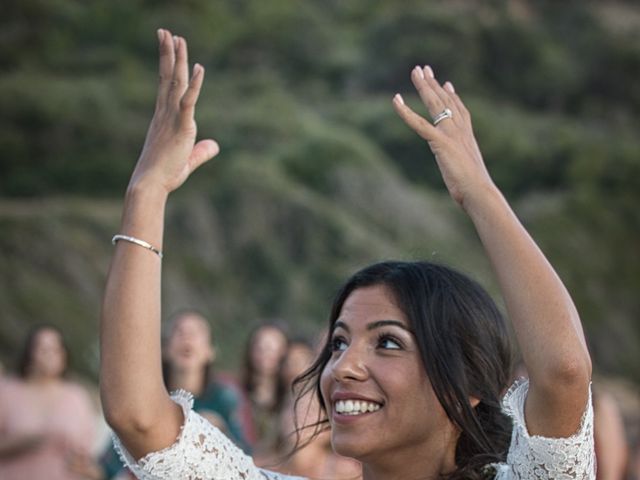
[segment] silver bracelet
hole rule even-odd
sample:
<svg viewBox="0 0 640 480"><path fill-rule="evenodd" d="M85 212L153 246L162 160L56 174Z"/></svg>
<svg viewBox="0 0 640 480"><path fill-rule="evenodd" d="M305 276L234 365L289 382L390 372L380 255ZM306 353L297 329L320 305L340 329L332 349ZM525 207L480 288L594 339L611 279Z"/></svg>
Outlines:
<svg viewBox="0 0 640 480"><path fill-rule="evenodd" d="M153 252L158 255L161 260L163 257L163 253L157 249L147 242L137 238L125 235L120 234L116 234L112 239L112 244L115 245L119 240L123 240L137 245L147 249Z"/></svg>

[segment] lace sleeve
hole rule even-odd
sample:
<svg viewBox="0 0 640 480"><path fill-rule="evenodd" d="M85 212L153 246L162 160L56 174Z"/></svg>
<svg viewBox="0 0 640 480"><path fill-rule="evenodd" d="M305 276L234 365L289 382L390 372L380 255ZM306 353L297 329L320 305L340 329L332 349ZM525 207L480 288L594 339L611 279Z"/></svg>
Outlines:
<svg viewBox="0 0 640 480"><path fill-rule="evenodd" d="M570 437L564 438L550 438L534 435L529 435L525 422L524 407L529 385L528 380L520 380L515 382L503 399L503 410L512 418L514 427L507 459L508 468L501 470L496 479L502 480L511 479L562 480L595 480L595 460L593 430L593 411L591 393L591 387L589 391L589 398L578 431Z"/></svg>
<svg viewBox="0 0 640 480"><path fill-rule="evenodd" d="M117 436L113 437L115 447L122 461L138 479L149 480L305 480L298 477L286 476L257 468L250 457L237 447L221 432L209 422L192 410L193 399L191 394L183 390L172 393L172 399L182 407L185 420L175 443L169 447L160 451L149 453L137 462L125 448Z"/></svg>

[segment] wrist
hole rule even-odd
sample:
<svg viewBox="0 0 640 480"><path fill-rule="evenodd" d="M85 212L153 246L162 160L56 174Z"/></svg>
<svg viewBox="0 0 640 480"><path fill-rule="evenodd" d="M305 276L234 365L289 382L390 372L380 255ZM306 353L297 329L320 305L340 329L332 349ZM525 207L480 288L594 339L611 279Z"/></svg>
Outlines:
<svg viewBox="0 0 640 480"><path fill-rule="evenodd" d="M462 206L466 213L473 219L479 217L485 217L488 212L492 212L501 205L507 204L503 195L493 182L489 182L479 186L471 193L465 194L464 202Z"/></svg>
<svg viewBox="0 0 640 480"><path fill-rule="evenodd" d="M118 234L136 238L150 244L158 251L162 251L162 236L165 210L168 198L168 193L166 189L156 183L149 181L138 181L129 183L124 200L124 205L120 228Z"/></svg>
<svg viewBox="0 0 640 480"><path fill-rule="evenodd" d="M125 203L135 202L136 203L141 202L166 203L169 193L163 186L156 182L146 179L134 180L132 179L127 188L125 195Z"/></svg>

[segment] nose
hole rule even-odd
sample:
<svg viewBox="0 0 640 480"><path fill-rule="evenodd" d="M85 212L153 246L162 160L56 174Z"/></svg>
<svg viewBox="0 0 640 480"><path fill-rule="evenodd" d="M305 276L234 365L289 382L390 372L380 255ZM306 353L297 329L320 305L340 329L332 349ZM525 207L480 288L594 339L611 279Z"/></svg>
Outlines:
<svg viewBox="0 0 640 480"><path fill-rule="evenodd" d="M361 347L354 345L350 345L342 352L337 360L332 364L332 375L335 380L339 382L356 381L364 381L368 376L368 370L366 364L366 354Z"/></svg>

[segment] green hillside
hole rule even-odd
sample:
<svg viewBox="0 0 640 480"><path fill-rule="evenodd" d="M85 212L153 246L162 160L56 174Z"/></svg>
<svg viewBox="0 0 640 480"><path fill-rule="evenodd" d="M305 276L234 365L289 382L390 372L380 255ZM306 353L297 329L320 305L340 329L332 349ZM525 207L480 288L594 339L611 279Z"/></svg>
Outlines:
<svg viewBox="0 0 640 480"><path fill-rule="evenodd" d="M440 79L451 79L473 113L475 127L489 170L568 284L586 325L597 370L640 382L640 216L637 206L640 202L640 8L632 2L547 2L405 1L401 2L248 0L167 2L13 0L3 3L0 44L0 360L9 365L29 325L45 321L60 325L69 337L75 367L91 377L97 373L97 326L102 288L111 252L110 237L117 232L121 199L153 109L156 60L155 29L162 25L188 38L191 58L208 68L197 116L200 133L218 139L223 152L176 193L168 210L164 268L164 312L186 307L201 308L218 326L224 367L237 367L248 328L263 318L283 318L301 332L311 332L323 325L334 290L353 269L383 258L425 258L454 264L498 292L472 227L445 193L427 146L397 119L389 102L397 90L417 109L419 103L410 86L408 73L415 64L431 63Z"/></svg>

